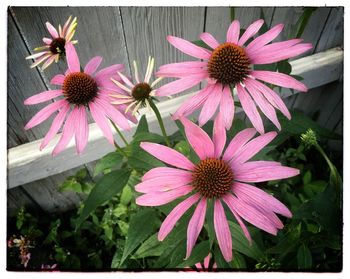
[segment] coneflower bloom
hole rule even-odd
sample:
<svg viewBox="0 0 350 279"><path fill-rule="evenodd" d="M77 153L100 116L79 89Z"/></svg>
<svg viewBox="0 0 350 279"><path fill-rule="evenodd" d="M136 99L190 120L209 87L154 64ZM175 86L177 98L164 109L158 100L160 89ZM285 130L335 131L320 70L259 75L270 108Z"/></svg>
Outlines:
<svg viewBox="0 0 350 279"><path fill-rule="evenodd" d="M282 100L278 95L261 81L284 87L307 92L306 86L292 77L282 73L258 70L253 70L253 65L272 63L297 56L312 48L311 44L301 43L302 39L295 39L268 44L279 35L283 28L283 24L279 24L263 34L257 37L245 46L249 39L256 35L263 24L264 20L258 20L249 26L240 38L240 23L236 19L230 26L227 32L227 41L221 44L210 34L205 32L200 35L200 39L206 43L212 50L205 49L183 39L172 36L167 37L168 41L175 47L184 53L202 60L168 64L161 66L156 74L162 77L174 77L179 79L160 87L157 92L157 96L166 96L178 93L199 84L202 80L207 80L207 85L195 95L185 101L174 115L175 119L189 114L202 107L199 117L200 126L204 125L215 113L218 106L227 130L231 127L234 115L234 102L230 89L236 88L243 109L254 126L260 133L264 133L264 128L262 120L256 106L280 129L280 124L276 115L275 109L279 110L290 120L290 114Z"/></svg>
<svg viewBox="0 0 350 279"><path fill-rule="evenodd" d="M102 60L102 57L98 56L91 59L86 65L83 72L81 71L79 59L73 45L69 42L66 46L66 53L68 68L65 75L59 74L53 77L50 83L61 86L61 89L44 91L25 100L23 104L31 105L53 100L52 102L41 110L26 124L25 129L29 129L41 123L50 117L53 113L58 112L54 119L52 124L41 145L40 150L44 148L57 133L63 124L63 130L59 141L53 151L53 156L64 150L64 149L75 134L76 149L78 154L82 153L87 143L89 130L87 119L87 110L89 109L93 118L111 144L114 144L113 134L108 119L110 119L123 129L128 130L130 126L125 115L110 103L110 98L107 90L103 88L109 85L110 79L113 75L117 78L117 72L124 68L122 64L118 64L96 71ZM57 100L58 97L64 97Z"/></svg>
<svg viewBox="0 0 350 279"><path fill-rule="evenodd" d="M133 84L126 76L119 72L118 73L124 84L116 80L112 79L112 80L119 89L123 90L122 95L121 93L113 94L109 94L113 99L112 104L119 105L125 105L125 112L132 111L132 115L135 115L139 108L147 106L150 111L151 109L149 99L155 96L156 91L153 87L163 78L159 78L150 83L150 80L153 72L154 64L154 58L149 57L145 76L143 80L140 79L138 73L138 68L136 62L137 61L133 61L134 71L134 77L135 81Z"/></svg>
<svg viewBox="0 0 350 279"><path fill-rule="evenodd" d="M252 139L256 133L255 128L248 128L238 133L232 140L224 152L223 151L226 141L226 132L220 112L214 121L213 134L213 140L198 126L185 118L181 118L188 141L200 159L199 163L194 163L180 153L170 148L156 143L142 142L140 147L158 159L170 165L172 167L160 167L149 170L142 178L142 182L135 186L136 191L144 194L136 198L136 204L144 206L158 206L166 204L182 197L186 197L169 214L161 225L157 238L162 241L172 230L176 223L187 210L195 204L196 208L188 225L187 234L187 250L186 257L189 257L204 224L208 199L214 203L214 227L218 244L226 261L232 261L232 240L226 215L223 208L223 202L227 205L241 227L247 239L251 241L249 233L241 218L261 229L276 236L278 229L283 229L283 224L275 213L288 217L292 216L288 208L272 196L258 188L247 183L263 182L291 177L299 174L299 170L283 166L278 162L268 161L248 161L276 137L277 132L270 132Z"/></svg>
<svg viewBox="0 0 350 279"><path fill-rule="evenodd" d="M78 42L76 40L72 41L72 39L75 33L77 25L77 20L76 16L71 22L71 15L62 28L59 24L59 31L50 23L46 21L46 26L52 38L43 37L43 41L46 45L39 47L35 48L34 51L41 51L25 58L27 59L33 59L35 60L31 67L31 69L43 63L42 68L43 70L50 66L55 60L56 64L60 58L65 54L65 47L68 42L72 42L70 43L75 44Z"/></svg>

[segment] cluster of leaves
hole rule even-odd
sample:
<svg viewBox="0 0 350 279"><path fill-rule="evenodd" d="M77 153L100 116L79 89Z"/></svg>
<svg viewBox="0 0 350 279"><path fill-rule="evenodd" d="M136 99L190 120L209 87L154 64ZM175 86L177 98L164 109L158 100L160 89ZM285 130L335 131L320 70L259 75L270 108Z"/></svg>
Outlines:
<svg viewBox="0 0 350 279"><path fill-rule="evenodd" d="M293 219L281 219L286 226L275 237L248 225L253 241L251 247L239 227L226 207L232 238L234 257L233 262L225 263L217 244L213 227L213 207L209 201L206 222L191 256L185 261L187 225L194 209L190 209L179 221L177 225L164 241L158 241L157 235L161 222L179 201L155 208L138 207L135 203L136 193L133 188L140 180L143 174L150 169L165 165L138 147L141 140L165 144L162 137L149 131L146 118L143 116L130 144L122 150L129 156L124 157L118 151L107 154L97 163L94 174L96 182L89 180L86 170L81 170L74 176L68 178L59 189L66 191L73 191L87 195L77 212L69 212L61 216L35 216L21 210L14 220L10 220L9 235L24 235L34 243L28 268L39 268L41 264L50 264L57 263L60 270L142 270L177 269L191 266L202 261L211 252L219 269L248 270L302 270L337 271L341 270L342 240L342 213L330 167L316 148L307 149L300 141L300 134L311 128L324 139L341 139L338 135L326 130L300 112L294 111L290 122L280 115L282 131L275 140L253 159L260 160L274 160L301 170L301 175L290 179L257 184L257 186L270 193L287 205L293 213ZM181 124L177 123L179 130L169 138L175 149L193 160L198 160L194 152L186 141ZM8 249L8 269L22 268L13 249ZM246 127L243 121L235 118L233 127L228 133L228 142L238 132ZM336 162L333 166L341 167L339 158L332 156L327 160ZM213 123L209 122L204 128L210 135Z"/></svg>

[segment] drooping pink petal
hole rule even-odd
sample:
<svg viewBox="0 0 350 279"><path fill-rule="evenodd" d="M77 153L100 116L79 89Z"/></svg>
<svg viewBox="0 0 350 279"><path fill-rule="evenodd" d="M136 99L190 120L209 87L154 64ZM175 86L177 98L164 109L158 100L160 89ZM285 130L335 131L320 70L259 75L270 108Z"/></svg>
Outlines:
<svg viewBox="0 0 350 279"><path fill-rule="evenodd" d="M230 194L227 194L222 198L224 202L228 205L231 210L236 212L244 219L248 222L261 229L271 234L276 235L277 231L276 227L272 224L270 220L260 212L253 207L252 207L248 205L244 202Z"/></svg>
<svg viewBox="0 0 350 279"><path fill-rule="evenodd" d="M80 72L80 64L78 56L76 51L75 48L72 43L68 42L65 46L66 54L66 58L68 66L70 73L79 72Z"/></svg>
<svg viewBox="0 0 350 279"><path fill-rule="evenodd" d="M277 136L277 132L269 132L267 133L259 136L252 140L241 148L234 156L231 162L231 166L233 167L238 164L242 164L250 159L255 155L263 148L268 144Z"/></svg>
<svg viewBox="0 0 350 279"><path fill-rule="evenodd" d="M262 112L262 113L266 115L268 119L270 119L279 130L281 130L281 126L278 119L274 108L257 89L253 86L246 84L247 92L249 92L251 96L254 100Z"/></svg>
<svg viewBox="0 0 350 279"><path fill-rule="evenodd" d="M264 134L264 126L260 115L253 101L249 95L245 90L240 84L237 84L236 89L237 87L237 93L243 109L247 115L253 125L260 134Z"/></svg>
<svg viewBox="0 0 350 279"><path fill-rule="evenodd" d="M223 93L221 97L220 106L220 112L222 116L223 120L225 124L226 129L229 130L231 127L234 116L234 112L235 110L233 97L230 90L229 86L225 86L223 90Z"/></svg>
<svg viewBox="0 0 350 279"><path fill-rule="evenodd" d="M200 91L195 95L189 98L179 107L175 113L172 118L175 120L180 118L182 116L186 117L187 116L191 114L202 106L208 97L213 88L214 87L209 85Z"/></svg>
<svg viewBox="0 0 350 279"><path fill-rule="evenodd" d="M264 20L260 19L256 21L249 26L239 40L238 43L239 46L243 46L248 40L256 34L257 34L260 29L262 26L264 22Z"/></svg>
<svg viewBox="0 0 350 279"><path fill-rule="evenodd" d="M99 109L105 112L105 113L113 122L119 126L124 130L130 130L130 125L124 115L118 110L114 107L108 102L102 98L96 97L94 100L94 101Z"/></svg>
<svg viewBox="0 0 350 279"><path fill-rule="evenodd" d="M102 69L96 73L95 78L96 81L98 82L102 82L106 79L110 79L113 75L117 76L117 72L119 71L123 71L124 69L124 65L120 64L116 64Z"/></svg>
<svg viewBox="0 0 350 279"><path fill-rule="evenodd" d="M184 53L197 58L202 59L208 60L210 57L211 53L207 50L196 45L184 39L173 36L167 36L167 38L168 42L178 49Z"/></svg>
<svg viewBox="0 0 350 279"><path fill-rule="evenodd" d="M60 110L53 121L49 130L45 136L40 146L40 150L41 150L47 146L47 145L51 140L57 133L61 127L64 121L68 111L70 110L70 106L68 102L66 102Z"/></svg>
<svg viewBox="0 0 350 279"><path fill-rule="evenodd" d="M271 195L256 187L243 183L235 182L233 186L233 190L235 194L239 197L245 196L247 199L250 198L252 204L256 203L258 205L267 207L269 210L282 215L286 217L291 218L292 214L288 208L282 203Z"/></svg>
<svg viewBox="0 0 350 279"><path fill-rule="evenodd" d="M48 45L50 45L52 43L52 39L48 38L45 38L44 36L43 41L44 43Z"/></svg>
<svg viewBox="0 0 350 279"><path fill-rule="evenodd" d="M235 180L246 182L263 182L273 180L283 179L295 176L301 172L299 170L294 168L283 166L267 166L257 167L253 169L248 165L246 169L242 166L240 166L239 172L235 171Z"/></svg>
<svg viewBox="0 0 350 279"><path fill-rule="evenodd" d="M44 70L53 63L58 55L57 53L56 55L54 55L48 58L42 66L42 70Z"/></svg>
<svg viewBox="0 0 350 279"><path fill-rule="evenodd" d="M84 106L79 106L78 108L78 112L76 122L76 131L75 135L76 149L78 154L81 154L85 148L88 141L89 130L87 118L86 110Z"/></svg>
<svg viewBox="0 0 350 279"><path fill-rule="evenodd" d="M188 70L198 68L204 68L207 66L207 62L205 61L186 61L184 62L172 63L163 65L159 67L159 70L162 71L166 72L170 72L173 70ZM157 73L156 74L157 76L161 76Z"/></svg>
<svg viewBox="0 0 350 279"><path fill-rule="evenodd" d="M199 125L202 126L212 117L217 109L222 97L223 93L221 87L219 83L215 85L212 91L205 102L202 109L198 119Z"/></svg>
<svg viewBox="0 0 350 279"><path fill-rule="evenodd" d="M103 58L100 56L96 56L89 60L89 61L86 65L84 69L84 73L89 74L87 75L92 75L97 69L101 63Z"/></svg>
<svg viewBox="0 0 350 279"><path fill-rule="evenodd" d="M164 240L167 235L171 232L177 222L190 207L199 200L200 196L198 193L195 194L189 197L177 205L169 214L163 222L159 230L158 235L158 240L160 241Z"/></svg>
<svg viewBox="0 0 350 279"><path fill-rule="evenodd" d="M216 199L214 203L214 227L219 246L223 256L226 261L229 262L232 260L232 240L230 231L228 223L225 214L224 209L219 199Z"/></svg>
<svg viewBox="0 0 350 279"><path fill-rule="evenodd" d="M247 142L253 138L257 131L253 128L248 128L239 132L231 141L225 151L223 156L223 160L228 161L230 161L241 149Z"/></svg>
<svg viewBox="0 0 350 279"><path fill-rule="evenodd" d="M61 89L57 90L53 90L45 91L30 97L25 100L24 103L26 105L32 105L44 102L52 99L62 95L63 94Z"/></svg>
<svg viewBox="0 0 350 279"><path fill-rule="evenodd" d="M236 44L238 43L238 40L240 32L240 24L238 20L234 20L229 27L227 33L227 42L233 43Z"/></svg>
<svg viewBox="0 0 350 279"><path fill-rule="evenodd" d="M299 55L313 48L312 44L304 43L306 44L300 44L287 48L281 49L277 51L265 51L258 54L255 54L253 58L249 61L253 64L268 64L273 63L287 59L298 56Z"/></svg>
<svg viewBox="0 0 350 279"><path fill-rule="evenodd" d="M192 173L188 171L174 168L168 167L157 167L150 170L143 175L142 180L143 181L160 177L175 176L181 176L188 177L192 176Z"/></svg>
<svg viewBox="0 0 350 279"><path fill-rule="evenodd" d="M170 165L184 169L189 170L193 170L195 166L189 159L182 154L168 147L159 144L147 142L141 142L140 147L158 159Z"/></svg>
<svg viewBox="0 0 350 279"><path fill-rule="evenodd" d="M306 86L302 83L294 78L288 75L282 73L267 71L251 71L250 74L257 79L276 85L288 88L295 89L300 91L305 92L308 90Z"/></svg>
<svg viewBox="0 0 350 279"><path fill-rule="evenodd" d="M191 68L186 69L182 68L176 68L166 69L168 70L161 69L157 72L157 76L164 77L171 77L178 78L191 77L192 75L196 76L201 74L204 75L207 73L207 69L205 69L197 67L193 67Z"/></svg>
<svg viewBox="0 0 350 279"><path fill-rule="evenodd" d="M208 76L208 72L203 72L203 73L192 75L188 77L184 77L175 81L166 84L157 89L156 95L159 96L167 96L175 94L183 91L197 85L199 83Z"/></svg>
<svg viewBox="0 0 350 279"><path fill-rule="evenodd" d="M66 122L65 122L61 137L59 141L55 147L52 153L53 156L55 156L59 153L63 151L72 138L75 132L75 123L77 119L78 109L79 108L75 107L67 118Z"/></svg>
<svg viewBox="0 0 350 279"><path fill-rule="evenodd" d="M285 50L303 41L302 39L290 39L290 40L279 42L269 44L264 46L265 47L260 48L255 51L250 53L249 57L252 64L254 64L252 61L258 56L262 54L271 53L278 51Z"/></svg>
<svg viewBox="0 0 350 279"><path fill-rule="evenodd" d="M245 81L246 86L248 83L252 86L259 90L264 96L273 106L281 111L283 115L285 115L290 121L291 117L290 112L279 95L274 91L270 88L264 84L254 79L248 78Z"/></svg>
<svg viewBox="0 0 350 279"><path fill-rule="evenodd" d="M281 32L283 29L284 25L282 24L278 24L263 34L254 39L246 48L246 50L248 53L248 54L264 46L268 43L275 39Z"/></svg>
<svg viewBox="0 0 350 279"><path fill-rule="evenodd" d="M90 102L89 105L90 111L93 118L103 133L104 135L110 143L110 144L114 145L114 140L111 128L107 118L103 110L99 109L94 102Z"/></svg>
<svg viewBox="0 0 350 279"><path fill-rule="evenodd" d="M123 82L131 88L135 87L134 86L134 84L129 80L130 79L121 73L119 71L118 73Z"/></svg>
<svg viewBox="0 0 350 279"><path fill-rule="evenodd" d="M191 192L194 188L191 186L183 186L173 190L165 192L153 192L146 194L143 195L137 198L136 199L136 204L143 206L158 206L166 204L182 196L184 196Z"/></svg>
<svg viewBox="0 0 350 279"><path fill-rule="evenodd" d="M58 74L56 75L51 79L50 84L57 85L62 85L64 83L65 77L65 76L61 74Z"/></svg>
<svg viewBox="0 0 350 279"><path fill-rule="evenodd" d="M25 125L24 129L27 130L32 128L38 125L47 119L56 111L61 108L66 104L66 100L64 99L57 101L50 104L45 107L35 114L29 122Z"/></svg>
<svg viewBox="0 0 350 279"><path fill-rule="evenodd" d="M202 33L199 37L204 42L209 46L214 49L218 47L219 46L219 42L209 33L207 32Z"/></svg>
<svg viewBox="0 0 350 279"><path fill-rule="evenodd" d="M219 158L221 155L226 143L226 132L223 119L222 118L221 113L218 113L218 114L214 121L213 132L214 155L215 158Z"/></svg>
<svg viewBox="0 0 350 279"><path fill-rule="evenodd" d="M46 26L49 32L54 39L59 37L59 35L56 29L51 23L47 22L46 21Z"/></svg>
<svg viewBox="0 0 350 279"><path fill-rule="evenodd" d="M202 198L198 204L192 217L189 223L187 231L187 242L186 259L190 256L193 248L202 229L204 222L206 214L206 210L207 202L206 198Z"/></svg>
<svg viewBox="0 0 350 279"><path fill-rule="evenodd" d="M135 190L141 193L161 192L165 192L171 190L187 185L192 182L193 178L190 172L188 176L175 176L175 175L163 177L158 177L144 181L140 183L135 186Z"/></svg>
<svg viewBox="0 0 350 279"><path fill-rule="evenodd" d="M206 132L205 132L198 126L186 118L181 118L180 120L184 126L186 136L188 141L194 150L201 160L203 160L207 158L212 158L214 155L214 145L212 141Z"/></svg>

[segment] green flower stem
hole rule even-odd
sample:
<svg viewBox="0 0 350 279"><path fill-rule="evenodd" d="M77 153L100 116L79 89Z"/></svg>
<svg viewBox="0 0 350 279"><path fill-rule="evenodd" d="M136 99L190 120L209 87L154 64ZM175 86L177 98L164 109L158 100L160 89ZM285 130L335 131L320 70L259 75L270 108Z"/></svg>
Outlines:
<svg viewBox="0 0 350 279"><path fill-rule="evenodd" d="M111 122L114 128L117 132L120 137L127 147L129 144L121 132L112 120Z"/></svg>
<svg viewBox="0 0 350 279"><path fill-rule="evenodd" d="M155 113L164 138L166 142L167 146L171 147L170 142L168 136L167 136L163 121L158 109L154 103L152 99L148 99L151 107L154 112Z"/></svg>

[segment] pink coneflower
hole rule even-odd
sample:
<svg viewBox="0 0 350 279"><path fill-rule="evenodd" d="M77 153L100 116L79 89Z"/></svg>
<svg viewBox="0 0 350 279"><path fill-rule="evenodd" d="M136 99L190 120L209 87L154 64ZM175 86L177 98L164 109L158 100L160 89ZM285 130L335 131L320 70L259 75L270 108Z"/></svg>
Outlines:
<svg viewBox="0 0 350 279"><path fill-rule="evenodd" d="M214 122L213 135L213 142L201 128L185 118L181 118L188 141L200 159L200 163L194 163L177 151L159 144L145 142L141 143L141 148L172 167L158 167L147 172L135 189L144 194L136 199L137 205L150 206L159 206L173 201L178 198L186 196L185 200L181 202L171 211L162 224L157 237L161 242L171 231L183 214L196 203L196 208L188 226L187 235L187 250L186 257L189 257L204 223L208 199L214 202L214 227L218 244L226 261L232 261L232 241L229 227L222 203L227 204L243 231L248 240L251 241L249 233L241 218L261 229L276 236L278 229L283 228L283 224L275 213L288 217L292 216L288 208L276 199L262 190L246 183L260 182L287 178L299 174L299 170L283 166L278 162L268 161L248 161L264 147L275 138L277 132L270 132L252 139L256 133L255 128L249 128L242 131L235 136L223 153L226 140L226 132L220 112Z"/></svg>
<svg viewBox="0 0 350 279"><path fill-rule="evenodd" d="M46 22L46 26L52 38L43 38L44 46L38 47L33 50L36 51L42 51L29 56L25 59L35 59L35 62L31 66L32 69L42 63L44 63L42 67L43 70L50 66L55 60L56 64L60 58L65 54L65 47L68 42L70 42L73 44L77 43L77 41L72 41L77 25L77 20L76 16L71 22L71 15L62 28L59 24L59 31L51 24L48 22Z"/></svg>
<svg viewBox="0 0 350 279"><path fill-rule="evenodd" d="M116 80L112 80L120 90L123 90L123 94L113 94L109 95L113 98L112 104L121 105L126 105L125 112L132 111L132 115L135 115L139 108L147 106L149 110L151 110L150 103L149 99L155 96L156 91L153 87L163 78L159 78L150 83L151 78L154 66L154 58L149 57L148 63L145 76L143 80L139 78L137 65L135 60L133 61L135 78L135 82L133 83L124 75L118 71L119 76L123 80L125 84L123 84Z"/></svg>
<svg viewBox="0 0 350 279"><path fill-rule="evenodd" d="M89 130L87 119L87 109L89 109L93 118L111 144L114 144L113 134L108 119L110 119L122 128L126 130L130 128L127 118L117 108L110 104L110 98L105 87L110 85L110 77L118 78L117 71L122 70L124 65L118 64L102 69L95 73L103 58L98 56L91 59L85 67L83 72L81 72L79 59L73 45L69 42L66 46L66 52L68 68L65 75L59 74L54 77L50 83L61 86L61 89L45 91L31 97L23 101L27 105L31 105L41 103L59 97L64 97L54 101L37 113L26 125L24 129L29 129L41 123L51 116L54 112L59 111L54 120L39 149L43 149L56 134L64 123L62 135L59 141L53 151L53 156L64 150L64 149L75 134L76 149L78 154L82 153L87 143Z"/></svg>
<svg viewBox="0 0 350 279"><path fill-rule="evenodd" d="M166 96L178 93L199 84L203 80L207 80L208 84L198 93L183 103L174 115L175 119L189 114L202 107L199 117L200 126L206 123L214 114L219 106L226 129L230 129L234 115L234 102L230 88L236 88L241 105L254 126L260 133L264 133L264 128L262 120L256 106L280 129L280 125L276 115L275 108L281 111L290 120L290 114L282 100L274 91L259 81L262 81L276 85L301 91L307 91L306 86L292 77L282 73L252 69L252 65L272 63L297 56L312 48L311 44L301 43L302 39L294 39L276 43L268 44L279 35L283 28L283 24L279 24L255 39L245 46L246 42L256 34L263 24L263 20L258 20L249 26L239 39L240 29L240 21L234 20L227 31L227 41L221 45L210 33L201 33L200 38L213 50L207 50L181 38L170 36L166 38L175 47L185 53L204 61L191 61L162 65L156 75L163 77L174 77L180 79L160 87L157 92L157 96Z"/></svg>

